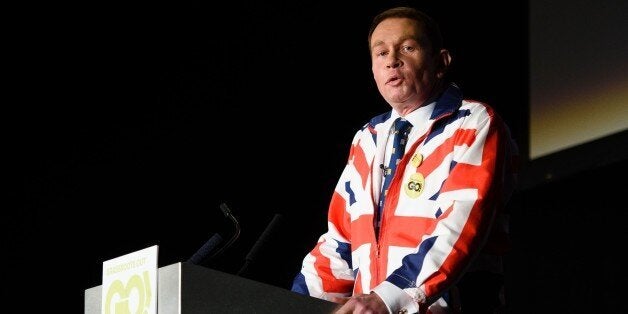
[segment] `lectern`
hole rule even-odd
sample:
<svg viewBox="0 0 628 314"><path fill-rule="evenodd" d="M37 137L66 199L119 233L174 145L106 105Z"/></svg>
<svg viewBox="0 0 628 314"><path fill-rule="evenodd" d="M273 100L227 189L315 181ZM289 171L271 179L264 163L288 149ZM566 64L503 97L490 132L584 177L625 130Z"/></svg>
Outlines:
<svg viewBox="0 0 628 314"><path fill-rule="evenodd" d="M278 287L188 263L182 262L158 268L158 289L157 306L159 314L253 313L294 313L303 314L310 313L315 314L332 313L336 307L335 303L303 295ZM101 286L85 289L85 314L101 314Z"/></svg>

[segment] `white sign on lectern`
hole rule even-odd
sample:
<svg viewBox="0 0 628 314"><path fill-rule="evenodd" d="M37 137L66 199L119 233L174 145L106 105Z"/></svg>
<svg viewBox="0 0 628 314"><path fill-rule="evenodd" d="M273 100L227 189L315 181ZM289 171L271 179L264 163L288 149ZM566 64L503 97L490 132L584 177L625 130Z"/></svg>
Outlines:
<svg viewBox="0 0 628 314"><path fill-rule="evenodd" d="M112 259L103 262L102 291L102 298L101 313L106 314L125 314L130 313L157 314L157 263L158 245L150 247Z"/></svg>

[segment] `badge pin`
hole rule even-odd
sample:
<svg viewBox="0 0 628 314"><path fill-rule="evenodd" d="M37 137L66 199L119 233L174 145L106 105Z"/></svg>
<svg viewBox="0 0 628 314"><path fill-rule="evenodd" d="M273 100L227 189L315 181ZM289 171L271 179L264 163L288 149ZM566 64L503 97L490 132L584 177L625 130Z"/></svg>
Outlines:
<svg viewBox="0 0 628 314"><path fill-rule="evenodd" d="M422 154L418 153L416 153L412 156L411 160L411 164L415 167L419 167L421 164L423 160L423 158Z"/></svg>
<svg viewBox="0 0 628 314"><path fill-rule="evenodd" d="M422 174L420 173L416 173L412 174L408 182L404 185L404 189L409 198L415 198L419 197L422 193L424 189L425 185L425 180Z"/></svg>

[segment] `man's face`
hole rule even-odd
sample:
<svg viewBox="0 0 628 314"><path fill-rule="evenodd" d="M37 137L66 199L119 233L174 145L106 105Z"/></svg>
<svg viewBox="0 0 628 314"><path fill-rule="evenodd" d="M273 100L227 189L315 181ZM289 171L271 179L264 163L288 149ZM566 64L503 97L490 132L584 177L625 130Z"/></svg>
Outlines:
<svg viewBox="0 0 628 314"><path fill-rule="evenodd" d="M422 37L420 24L413 20L405 18L390 18L383 21L377 26L372 34L370 43L372 66L372 71L379 91L385 100L395 109L401 113L405 109L415 109L431 96L436 80L437 57L432 54L431 49L424 39L419 41Z"/></svg>

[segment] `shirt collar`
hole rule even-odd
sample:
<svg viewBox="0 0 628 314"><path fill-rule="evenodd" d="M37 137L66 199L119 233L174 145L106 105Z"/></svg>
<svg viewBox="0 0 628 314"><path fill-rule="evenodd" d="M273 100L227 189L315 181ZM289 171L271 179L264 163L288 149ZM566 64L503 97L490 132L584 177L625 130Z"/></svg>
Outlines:
<svg viewBox="0 0 628 314"><path fill-rule="evenodd" d="M429 121L437 101L434 101L418 108L406 115L404 118L410 122L414 128L424 125L428 121ZM400 116L396 110L392 110L390 118L391 123L396 120Z"/></svg>

